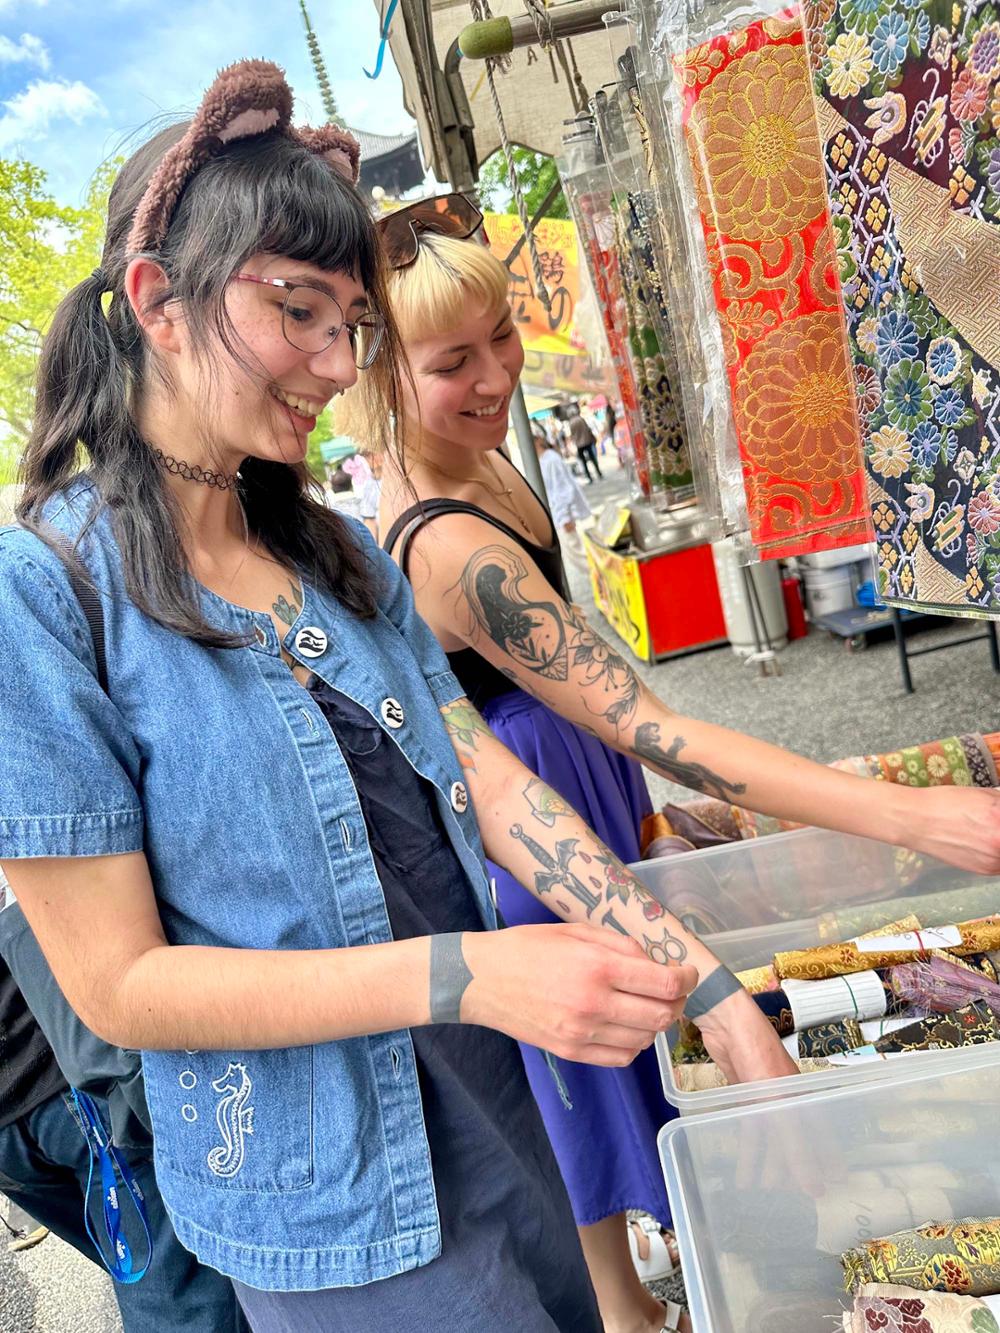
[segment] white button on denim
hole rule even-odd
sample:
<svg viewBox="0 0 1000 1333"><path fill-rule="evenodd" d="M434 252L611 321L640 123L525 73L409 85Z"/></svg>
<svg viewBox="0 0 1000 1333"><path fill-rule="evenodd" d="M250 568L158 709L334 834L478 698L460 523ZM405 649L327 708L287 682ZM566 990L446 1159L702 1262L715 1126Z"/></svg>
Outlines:
<svg viewBox="0 0 1000 1333"><path fill-rule="evenodd" d="M450 796L452 808L458 813L464 813L468 805L468 794L466 786L461 782L456 782L452 784Z"/></svg>
<svg viewBox="0 0 1000 1333"><path fill-rule="evenodd" d="M396 729L402 728L405 718L404 710L397 699L389 697L382 701L380 709L382 719L389 728Z"/></svg>
<svg viewBox="0 0 1000 1333"><path fill-rule="evenodd" d="M312 626L306 626L298 632L295 639L295 648L298 653L307 658L318 658L326 652L328 645L328 639L326 633L320 628Z"/></svg>

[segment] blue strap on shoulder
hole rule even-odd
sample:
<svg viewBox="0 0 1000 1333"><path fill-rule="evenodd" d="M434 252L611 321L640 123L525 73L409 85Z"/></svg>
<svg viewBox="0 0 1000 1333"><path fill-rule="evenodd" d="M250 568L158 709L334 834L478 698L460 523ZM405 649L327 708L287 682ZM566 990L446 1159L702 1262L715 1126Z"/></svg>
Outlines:
<svg viewBox="0 0 1000 1333"><path fill-rule="evenodd" d="M146 1273L153 1257L153 1242L144 1195L127 1162L108 1137L95 1104L88 1094L72 1087L70 1096L77 1121L87 1140L90 1156L85 1201L85 1223L87 1232L106 1267L116 1281L126 1285L138 1282ZM116 1170L141 1222L146 1241L147 1257L141 1267L136 1267L130 1246L122 1231L122 1210ZM103 1195L103 1215L106 1237L112 1252L111 1262L106 1256L102 1244L95 1235L91 1225L90 1203L95 1161L99 1164Z"/></svg>

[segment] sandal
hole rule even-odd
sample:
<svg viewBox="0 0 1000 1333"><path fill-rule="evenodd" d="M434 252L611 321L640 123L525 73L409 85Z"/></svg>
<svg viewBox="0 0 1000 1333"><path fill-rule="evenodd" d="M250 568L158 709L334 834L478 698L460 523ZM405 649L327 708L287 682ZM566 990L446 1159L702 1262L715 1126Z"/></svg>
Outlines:
<svg viewBox="0 0 1000 1333"><path fill-rule="evenodd" d="M653 1217L643 1216L628 1221L627 1228L629 1246L633 1263L641 1280L645 1284L666 1278L675 1272L678 1266L671 1253L671 1245L675 1244L673 1234L665 1231Z"/></svg>
<svg viewBox="0 0 1000 1333"><path fill-rule="evenodd" d="M669 1300L665 1302L666 1316L666 1320L660 1333L676 1333L679 1328L679 1322L684 1312L683 1308L678 1304Z"/></svg>

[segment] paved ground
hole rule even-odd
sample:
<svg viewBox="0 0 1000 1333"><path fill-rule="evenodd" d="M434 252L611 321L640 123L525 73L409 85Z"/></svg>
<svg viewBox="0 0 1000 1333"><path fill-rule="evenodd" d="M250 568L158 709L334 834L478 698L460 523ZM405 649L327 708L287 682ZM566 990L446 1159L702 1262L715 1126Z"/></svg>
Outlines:
<svg viewBox="0 0 1000 1333"><path fill-rule="evenodd" d="M110 1277L52 1235L30 1251L15 1255L7 1253L5 1238L0 1238L0 1333L122 1333Z"/></svg>
<svg viewBox="0 0 1000 1333"><path fill-rule="evenodd" d="M1000 680L992 673L985 642L926 657L912 664L917 693L908 697L903 693L892 639L848 656L841 642L815 632L781 652L783 676L760 678L727 648L700 653L639 669L650 685L674 710L734 727L824 761L844 755L890 748L964 730L1000 730ZM110 1280L53 1237L37 1248L20 1256L8 1256L0 1239L0 1333L121 1333ZM625 493L624 478L604 464L610 475L585 490L594 507ZM594 609L585 577L570 572L575 595L604 634L614 634ZM940 628L920 631L924 642L970 631L969 624L943 621ZM662 801L672 791L671 784L652 778L653 799ZM680 1298L677 1282L668 1294Z"/></svg>

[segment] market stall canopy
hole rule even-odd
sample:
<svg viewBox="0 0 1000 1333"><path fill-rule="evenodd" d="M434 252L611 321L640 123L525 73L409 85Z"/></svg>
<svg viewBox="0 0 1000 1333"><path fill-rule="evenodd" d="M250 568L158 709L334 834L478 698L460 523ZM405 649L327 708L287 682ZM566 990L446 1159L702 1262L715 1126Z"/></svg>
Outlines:
<svg viewBox="0 0 1000 1333"><path fill-rule="evenodd" d="M473 20L468 0L400 0L390 28L389 45L403 84L405 105L416 120L424 159L440 182L453 181L461 188L470 188L476 167L499 148L501 143L483 60L458 60L454 78L461 86L451 89L446 74L449 50L460 32ZM498 73L496 81L510 141L553 156L560 152L564 121L577 115L572 81L556 57L534 46L515 49L508 74ZM570 45L584 86L589 96L614 77L611 38L604 29L571 39ZM493 15L521 18L526 14L522 0L490 0ZM373 0L380 23L386 0ZM463 113L470 121L463 132Z"/></svg>

